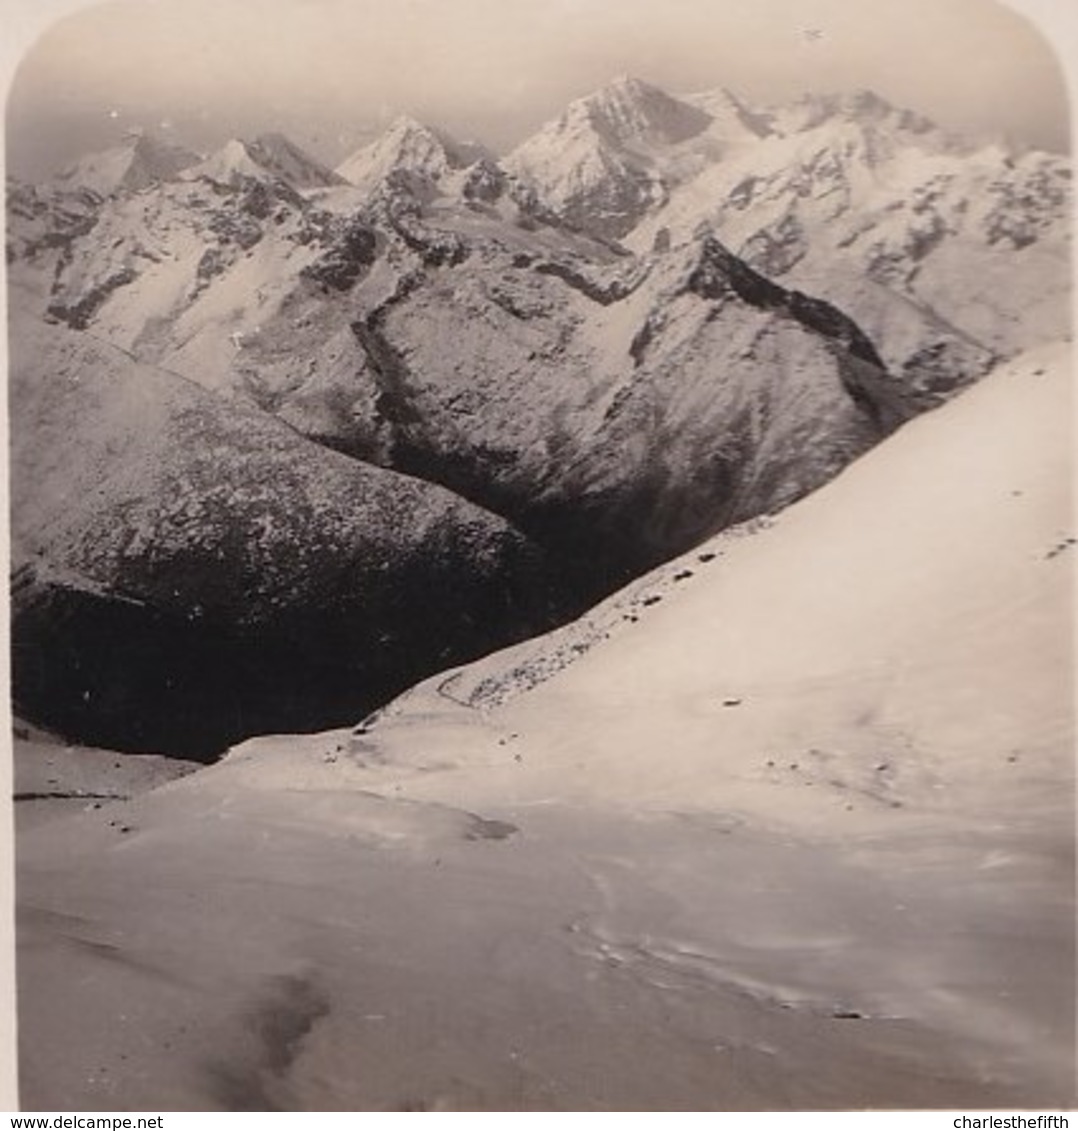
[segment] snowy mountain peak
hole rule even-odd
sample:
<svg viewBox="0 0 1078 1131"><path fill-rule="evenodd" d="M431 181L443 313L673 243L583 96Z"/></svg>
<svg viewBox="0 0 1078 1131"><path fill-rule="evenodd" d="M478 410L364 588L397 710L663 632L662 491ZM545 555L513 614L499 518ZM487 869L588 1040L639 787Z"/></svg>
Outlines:
<svg viewBox="0 0 1078 1131"><path fill-rule="evenodd" d="M197 164L185 170L185 179L194 179L205 178L223 184L231 183L243 177L263 178L267 172L253 157L244 141L238 138L232 138Z"/></svg>
<svg viewBox="0 0 1078 1131"><path fill-rule="evenodd" d="M402 139L412 137L427 137L437 139L434 131L419 120L407 114L401 114L395 117L380 137L373 144L390 139Z"/></svg>
<svg viewBox="0 0 1078 1131"><path fill-rule="evenodd" d="M319 188L343 183L340 178L280 133L266 133L252 140L233 138L204 160L186 170L185 177L191 179L204 177L223 184L230 184L244 178L263 180L270 178L284 182L296 189Z"/></svg>
<svg viewBox="0 0 1078 1131"><path fill-rule="evenodd" d="M609 237L622 238L647 214L664 205L673 184L686 175L767 134L767 121L751 112L725 90L681 99L639 79L623 76L603 88L570 104L563 114L519 146L506 160L506 169L534 188L543 202L574 225L589 228Z"/></svg>
<svg viewBox="0 0 1078 1131"><path fill-rule="evenodd" d="M714 89L689 95L680 96L682 101L701 110L711 118L710 132L730 139L760 137L766 136L771 131L768 115L750 108L735 94L724 86Z"/></svg>
<svg viewBox="0 0 1078 1131"><path fill-rule="evenodd" d="M198 155L148 132L139 132L130 135L121 145L85 157L63 171L56 179L64 185L89 189L101 195L110 195L118 191L138 191L156 184L177 179L179 174L199 161Z"/></svg>
<svg viewBox="0 0 1078 1131"><path fill-rule="evenodd" d="M627 96L636 98L645 97L653 93L663 93L660 89L624 71L612 78L603 89L613 92L623 93Z"/></svg>
<svg viewBox="0 0 1078 1131"><path fill-rule="evenodd" d="M605 85L582 100L608 106L632 106L645 107L650 103L658 103L671 98L666 92L654 85L629 74L620 74L612 79Z"/></svg>
<svg viewBox="0 0 1078 1131"><path fill-rule="evenodd" d="M603 88L572 103L557 124L564 131L571 131L585 124L609 142L626 146L641 142L673 144L688 139L707 128L711 117L698 108L674 98L659 88L634 77L621 75Z"/></svg>
<svg viewBox="0 0 1078 1131"><path fill-rule="evenodd" d="M370 187L385 181L392 173L406 173L434 183L450 171L464 168L486 155L481 147L461 143L407 115L398 116L380 137L360 149L337 167L337 174L355 185Z"/></svg>
<svg viewBox="0 0 1078 1131"><path fill-rule="evenodd" d="M343 179L279 132L269 132L260 135L247 144L247 150L254 160L268 171L275 174L296 188L311 188L326 187L343 183Z"/></svg>

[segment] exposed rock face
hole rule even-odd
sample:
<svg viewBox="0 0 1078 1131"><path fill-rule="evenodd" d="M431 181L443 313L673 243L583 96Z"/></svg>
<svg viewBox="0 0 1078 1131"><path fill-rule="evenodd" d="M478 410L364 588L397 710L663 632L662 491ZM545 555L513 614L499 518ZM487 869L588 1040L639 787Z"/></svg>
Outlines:
<svg viewBox="0 0 1078 1131"><path fill-rule="evenodd" d="M540 552L503 521L434 486L360 464L311 443L257 410L226 402L170 373L138 364L118 350L69 330L18 332L10 393L17 426L12 436L14 699L26 716L115 749L166 750L204 758L251 732L302 729L353 718L415 678L548 624L555 600Z"/></svg>

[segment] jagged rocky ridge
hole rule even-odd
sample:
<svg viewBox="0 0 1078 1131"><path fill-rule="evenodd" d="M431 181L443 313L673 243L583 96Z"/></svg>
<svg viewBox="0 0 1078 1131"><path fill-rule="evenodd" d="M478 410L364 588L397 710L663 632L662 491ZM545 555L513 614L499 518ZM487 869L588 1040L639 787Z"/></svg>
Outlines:
<svg viewBox="0 0 1078 1131"><path fill-rule="evenodd" d="M248 659L198 665L257 701L297 704L292 721L272 711L225 727L203 750L251 729L318 725L320 680L334 684L332 716L358 712L415 668L428 670L574 612L633 575L731 523L779 509L824 482L911 414L962 387L1032 336L1057 337L1065 294L1067 167L1044 153L1016 157L963 145L877 99L813 100L779 110L753 110L724 92L682 100L628 79L582 102L503 162L405 119L332 173L279 136L232 142L202 161L143 161L136 184L124 183L124 161L90 162L92 185L74 173L47 186L9 185L9 261L16 342L40 318L94 338L86 368L101 365L106 342L127 365L152 366L223 412L285 428L291 460L333 460L367 478L375 465L435 484L508 522L473 586L474 546L445 541L392 558L393 591L365 588L347 569L293 593L283 636L246 616L238 585L217 623L251 647ZM18 667L55 673L72 607L107 603L119 640L146 640L118 653L106 681L159 704L170 697L125 680L125 663L170 639L167 603L122 553L73 565L72 546L106 543L115 514L57 492L38 508L28 487L14 513L26 546L14 603ZM106 708L81 668L26 705L33 680L16 683L26 714L120 747L169 742L168 726L116 737L129 706ZM294 551L272 542L255 567L238 533L250 520L237 484L216 492L215 554L248 581ZM472 593L446 634L403 630L398 653L365 646L403 619L418 626L432 569ZM33 451L41 424L25 383L11 401L16 428ZM253 661L261 634L279 642L278 684L267 691ZM265 505L290 478L285 457L260 471ZM216 584L206 562L184 574L188 601ZM157 516L141 530L147 545L168 545L169 525ZM136 630L125 597L134 585L151 616ZM402 539L417 536L409 505L394 509ZM323 674L288 679L290 653ZM963 280L966 307L941 284L950 274ZM415 490L412 481L391 477L385 495ZM297 527L285 542L294 549L312 533ZM361 557L366 536L357 524L351 551ZM340 666L354 639L364 659ZM182 568L163 555L159 578ZM231 438L213 448L227 466ZM208 519L195 502L191 530ZM68 532L42 540L37 525ZM202 497L187 481L178 496Z"/></svg>

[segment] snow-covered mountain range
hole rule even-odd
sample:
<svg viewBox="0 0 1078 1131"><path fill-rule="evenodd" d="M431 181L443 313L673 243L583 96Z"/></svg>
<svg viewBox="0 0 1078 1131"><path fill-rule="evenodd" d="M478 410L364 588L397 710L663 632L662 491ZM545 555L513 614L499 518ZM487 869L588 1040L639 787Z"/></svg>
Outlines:
<svg viewBox="0 0 1078 1131"><path fill-rule="evenodd" d="M998 358L1066 331L1069 317L1070 164L1063 156L960 139L866 91L847 96L809 96L789 106L750 110L728 91L716 91L679 101L637 80L627 79L577 102L512 153L505 164L533 185L540 200L568 221L603 230L639 252L683 241L705 225L746 261L768 276L828 297L848 312L877 343L884 358L915 383L947 386L960 371L966 379Z"/></svg>
<svg viewBox="0 0 1078 1131"><path fill-rule="evenodd" d="M467 500L541 561L543 607L562 616L723 527L775 511L817 487L915 413L975 381L1002 359L1069 333L1070 167L1062 156L961 140L871 94L808 98L784 107L751 107L725 90L678 98L636 79L622 79L574 104L503 159L406 118L331 171L278 134L231 142L205 158L143 136L39 186L8 184L8 269L16 359L13 425L31 454L48 426L39 395L77 403L65 373L115 362L192 391L231 421L237 412L289 433L297 461L344 460L359 477L400 472ZM110 556L83 552L126 512L120 498L150 498L138 537L171 547L155 492L176 490L158 477L101 481L107 506L61 485L39 500L40 471L30 461L16 516L16 565L66 577L74 553L83 579L157 609L162 596L144 585L129 542ZM158 549L160 577L180 568L192 602L216 584L209 558L193 568ZM323 611L354 600L352 567L322 575L316 606ZM463 654L495 642L477 611L453 646ZM267 494L264 521L223 501L222 522L279 528ZM467 541L457 560L465 574L479 557L498 575L500 558ZM239 562L242 538L213 537L217 561ZM409 645L432 670L446 659L441 641ZM86 443L111 428L65 408ZM430 580L403 568L398 575L402 603ZM309 531L290 530L274 554L297 553ZM402 538L415 538L413 508L397 507ZM40 321L62 324L48 334L63 346L41 347ZM82 550L43 531L76 531ZM223 439L217 449L226 466L237 440ZM230 631L238 609L231 604L218 625ZM203 499L208 486L185 481L192 499ZM54 354L96 360L52 366ZM36 613L35 648L48 647Z"/></svg>

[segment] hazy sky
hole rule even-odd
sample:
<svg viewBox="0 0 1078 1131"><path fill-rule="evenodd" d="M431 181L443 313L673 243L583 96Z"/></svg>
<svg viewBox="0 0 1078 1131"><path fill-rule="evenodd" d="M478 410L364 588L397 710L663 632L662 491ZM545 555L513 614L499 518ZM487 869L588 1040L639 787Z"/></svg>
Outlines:
<svg viewBox="0 0 1078 1131"><path fill-rule="evenodd" d="M280 129L329 163L336 163L398 113L407 112L451 131L505 150L577 96L627 72L676 92L726 86L751 101L785 98L806 91L867 87L952 127L976 130L1059 149L1069 140L1062 70L1052 49L1025 18L992 0L114 0L85 7L58 21L23 56L8 97L8 170L31 177L57 169L78 154L116 143L129 128L155 128L203 150L234 136ZM39 21L50 0L0 0L0 16L34 3ZM51 0L53 7L73 7L73 0ZM1022 0L1043 7L1051 0Z"/></svg>

